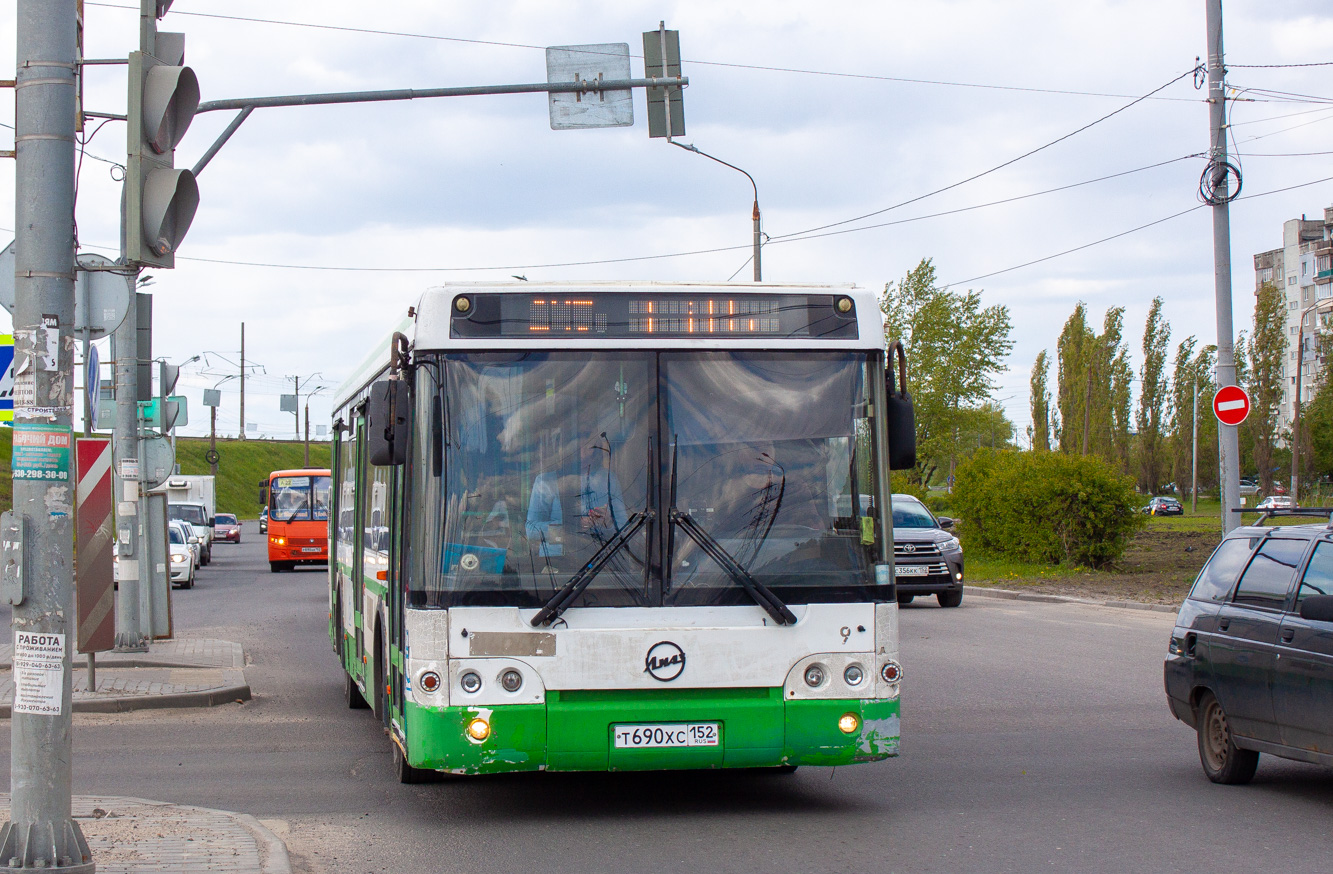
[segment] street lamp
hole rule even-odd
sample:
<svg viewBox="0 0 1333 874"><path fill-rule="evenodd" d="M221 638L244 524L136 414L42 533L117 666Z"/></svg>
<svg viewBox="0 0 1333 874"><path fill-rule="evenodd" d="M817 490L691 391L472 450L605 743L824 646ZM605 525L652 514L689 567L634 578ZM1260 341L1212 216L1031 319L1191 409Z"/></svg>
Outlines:
<svg viewBox="0 0 1333 874"><path fill-rule="evenodd" d="M753 232L753 248L752 259L754 267L754 282L762 282L761 257L761 246L763 234L761 227L761 215L758 200L756 183L752 176L745 170L704 152L692 144L684 144L670 140L670 143L686 150L694 152L717 163L721 164L744 174L751 184L754 192L754 197L752 214Z"/></svg>
<svg viewBox="0 0 1333 874"><path fill-rule="evenodd" d="M309 402L312 397L326 390L327 386L320 386L311 391L306 394L305 410L304 447L304 467L309 468L310 464L309 449L310 430L309 415Z"/></svg>
<svg viewBox="0 0 1333 874"><path fill-rule="evenodd" d="M210 448L205 458L209 462L211 475L216 476L220 457L216 449L216 421L217 409L220 404L220 386L231 380L241 378L240 374L231 374L224 377L215 384L213 388L204 392L204 405L210 407Z"/></svg>
<svg viewBox="0 0 1333 874"><path fill-rule="evenodd" d="M1305 352L1305 322L1308 314L1333 303L1333 298L1315 302L1301 311L1298 325L1297 364L1295 381L1296 385L1292 434L1292 462L1290 496L1294 505L1299 506L1299 466L1301 446L1300 439L1300 429L1301 401Z"/></svg>

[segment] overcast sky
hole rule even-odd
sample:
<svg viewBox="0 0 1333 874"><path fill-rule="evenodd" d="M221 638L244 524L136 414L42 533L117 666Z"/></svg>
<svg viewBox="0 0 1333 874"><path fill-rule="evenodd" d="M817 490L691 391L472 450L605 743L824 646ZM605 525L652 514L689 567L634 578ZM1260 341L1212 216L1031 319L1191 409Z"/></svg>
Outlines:
<svg viewBox="0 0 1333 874"><path fill-rule="evenodd" d="M1212 225L1206 208L1071 254L1021 266L1196 207L1201 157L1208 144L1207 107L1189 75L1109 119L994 173L907 206L891 207L994 167L1079 129L1188 72L1206 49L1203 0L879 2L496 2L492 3L178 0L160 28L182 32L205 99L331 91L544 82L545 46L626 42L641 76L641 33L664 22L681 33L687 134L681 139L747 170L757 181L766 232L775 238L888 209L824 237L768 244L762 257L766 281L851 282L878 290L929 256L943 282L1011 308L1016 346L996 395L1021 429L1029 423L1027 385L1032 360L1054 340L1077 300L1087 301L1098 323L1107 305L1126 306L1126 334L1136 357L1149 302L1162 294L1174 344L1188 334L1214 342ZM740 174L648 136L641 92L632 128L552 132L542 94L257 111L199 177L202 204L173 271L154 271L155 353L179 362L207 351L181 381L192 403L190 434L208 433L199 393L233 371L244 321L247 358L266 369L247 384L247 419L271 436L294 435L293 419L277 407L294 374L334 388L427 287L441 282L526 275L531 280L743 280L749 277L751 188ZM1333 67L1244 68L1333 61L1333 10L1325 0L1227 2L1225 35L1230 84L1244 92L1231 117L1248 196L1332 177ZM1333 182L1322 182L1232 204L1235 324L1249 325L1253 296L1252 254L1281 245L1281 222L1333 205ZM125 125L112 121L89 142L81 170L76 219L84 250L115 256L120 188L103 158L124 161ZM121 58L137 46L136 4L87 3L86 57ZM84 90L88 109L124 112L125 67L91 67ZM177 166L191 166L231 118L229 113L198 116L178 151ZM224 385L219 432L234 433L239 419L234 379ZM0 24L0 68L13 69L13 2ZM1163 165L1041 196L924 218L1159 164ZM0 173L2 215L13 216L13 175ZM328 422L327 392L312 402L312 423ZM11 92L0 115L12 120Z"/></svg>

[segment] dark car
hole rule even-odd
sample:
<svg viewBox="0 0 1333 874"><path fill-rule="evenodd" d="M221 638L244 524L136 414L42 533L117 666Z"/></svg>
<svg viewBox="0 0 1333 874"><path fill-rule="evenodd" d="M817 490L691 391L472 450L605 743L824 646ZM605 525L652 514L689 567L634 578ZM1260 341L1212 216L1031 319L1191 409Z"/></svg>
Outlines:
<svg viewBox="0 0 1333 874"><path fill-rule="evenodd" d="M266 506L261 511L258 522L259 532L262 533L267 533L268 523L268 511Z"/></svg>
<svg viewBox="0 0 1333 874"><path fill-rule="evenodd" d="M1164 668L1165 689L1172 715L1196 729L1201 762L1208 779L1220 783L1246 783L1254 776L1260 752L1305 762L1333 765L1333 527L1325 525L1293 525L1279 528L1243 527L1230 531L1205 565L1178 614Z"/></svg>
<svg viewBox="0 0 1333 874"><path fill-rule="evenodd" d="M1176 498L1168 497L1154 497L1143 509L1144 513L1155 516L1176 515L1184 515L1183 505Z"/></svg>
<svg viewBox="0 0 1333 874"><path fill-rule="evenodd" d="M214 519L214 534L215 540L226 542L241 543L241 522L235 515L218 513Z"/></svg>
<svg viewBox="0 0 1333 874"><path fill-rule="evenodd" d="M895 575L898 603L910 603L916 595L935 595L941 607L958 607L963 599L963 556L960 542L947 530L953 528L953 520L947 517L935 517L921 501L911 495L893 494L891 503L893 522Z"/></svg>

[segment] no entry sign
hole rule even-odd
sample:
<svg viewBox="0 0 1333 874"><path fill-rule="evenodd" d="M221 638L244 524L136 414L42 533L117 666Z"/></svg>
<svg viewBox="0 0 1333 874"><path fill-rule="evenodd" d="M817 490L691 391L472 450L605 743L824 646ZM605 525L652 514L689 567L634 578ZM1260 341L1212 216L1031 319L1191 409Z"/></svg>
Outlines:
<svg viewBox="0 0 1333 874"><path fill-rule="evenodd" d="M1220 388L1216 393L1213 400L1213 409L1218 420L1225 425L1236 426L1242 423L1247 417L1251 407L1251 402L1248 394L1242 387L1233 385Z"/></svg>

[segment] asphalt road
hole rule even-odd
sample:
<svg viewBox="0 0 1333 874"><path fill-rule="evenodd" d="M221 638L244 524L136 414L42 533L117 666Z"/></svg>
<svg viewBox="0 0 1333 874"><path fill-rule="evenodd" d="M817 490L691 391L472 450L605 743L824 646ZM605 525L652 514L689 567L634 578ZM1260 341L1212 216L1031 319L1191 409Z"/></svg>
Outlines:
<svg viewBox="0 0 1333 874"><path fill-rule="evenodd" d="M835 770L804 768L794 774L703 773L504 776L413 787L394 783L388 742L367 711L348 711L342 703L340 674L328 642L324 569L270 574L252 522L241 546L220 545L193 590L174 593L174 618L180 630L240 641L254 664L246 668L256 699L205 711L159 711L75 718L75 793L126 795L247 812L264 819L287 840L299 872L703 871L707 872L1232 871L1324 872L1333 869L1333 770L1265 757L1249 787L1214 787L1201 774L1192 731L1171 719L1164 702L1160 667L1172 619L1167 614L967 597L959 610L943 610L922 599L902 612L904 679L903 752L896 760Z"/></svg>

